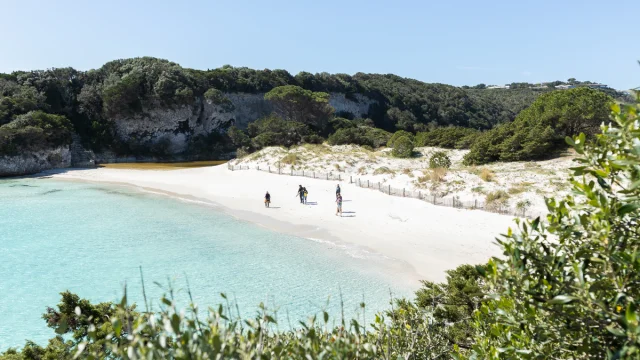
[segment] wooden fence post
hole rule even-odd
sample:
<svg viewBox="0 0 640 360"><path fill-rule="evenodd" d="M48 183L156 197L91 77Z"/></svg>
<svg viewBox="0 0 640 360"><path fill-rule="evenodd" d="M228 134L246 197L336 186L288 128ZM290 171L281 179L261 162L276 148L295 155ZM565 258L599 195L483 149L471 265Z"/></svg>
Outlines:
<svg viewBox="0 0 640 360"><path fill-rule="evenodd" d="M403 188L403 197L405 197L405 188Z"/></svg>
<svg viewBox="0 0 640 360"><path fill-rule="evenodd" d="M391 187L392 186L388 185L388 194L391 195Z"/></svg>
<svg viewBox="0 0 640 360"><path fill-rule="evenodd" d="M341 181L341 176L339 173L338 180Z"/></svg>
<svg viewBox="0 0 640 360"><path fill-rule="evenodd" d="M419 199L422 199L421 192L420 190L419 193Z"/></svg>
<svg viewBox="0 0 640 360"><path fill-rule="evenodd" d="M302 170L302 175L304 178L304 170Z"/></svg>
<svg viewBox="0 0 640 360"><path fill-rule="evenodd" d="M436 204L436 197L437 196L433 195L433 204Z"/></svg>
<svg viewBox="0 0 640 360"><path fill-rule="evenodd" d="M369 180L367 180L367 188L369 188L370 187Z"/></svg>
<svg viewBox="0 0 640 360"><path fill-rule="evenodd" d="M326 180L329 180L329 175L327 172L326 176Z"/></svg>
<svg viewBox="0 0 640 360"><path fill-rule="evenodd" d="M477 209L477 199L475 199L474 202L474 209Z"/></svg>
<svg viewBox="0 0 640 360"><path fill-rule="evenodd" d="M352 180L352 176L350 176L350 184L353 183Z"/></svg>

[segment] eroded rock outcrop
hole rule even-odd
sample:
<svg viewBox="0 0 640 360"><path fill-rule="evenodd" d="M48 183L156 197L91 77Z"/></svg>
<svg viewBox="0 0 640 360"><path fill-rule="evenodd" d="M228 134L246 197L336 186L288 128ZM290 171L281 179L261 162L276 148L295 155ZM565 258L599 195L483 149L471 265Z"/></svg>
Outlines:
<svg viewBox="0 0 640 360"><path fill-rule="evenodd" d="M44 150L13 156L0 156L0 177L17 176L34 174L46 170L58 168L67 168L71 166L71 153L68 146L52 149Z"/></svg>

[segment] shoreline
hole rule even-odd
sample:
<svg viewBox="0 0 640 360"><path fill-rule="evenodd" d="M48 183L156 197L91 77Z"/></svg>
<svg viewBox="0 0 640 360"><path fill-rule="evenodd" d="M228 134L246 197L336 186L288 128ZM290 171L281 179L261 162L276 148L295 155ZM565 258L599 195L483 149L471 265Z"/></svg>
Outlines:
<svg viewBox="0 0 640 360"><path fill-rule="evenodd" d="M166 171L110 169L106 168L48 171L38 175L55 179L132 186L141 190L214 207L238 219L275 231L323 243L336 248L351 248L364 251L384 259L383 273L391 272L400 281L416 287L420 280L442 281L446 279L445 271L466 263L475 264L486 262L490 257L499 255L499 250L493 243L493 238L513 224L513 217L482 212L434 206L414 199L396 198L346 184L341 184L345 201L345 217L334 216L335 208L332 200L335 183L324 180L291 178L254 171L232 172L221 166ZM296 198L283 196L294 194L298 182L303 182L309 189L309 205L301 205ZM274 200L270 209L263 208L262 197L266 189L271 192Z"/></svg>

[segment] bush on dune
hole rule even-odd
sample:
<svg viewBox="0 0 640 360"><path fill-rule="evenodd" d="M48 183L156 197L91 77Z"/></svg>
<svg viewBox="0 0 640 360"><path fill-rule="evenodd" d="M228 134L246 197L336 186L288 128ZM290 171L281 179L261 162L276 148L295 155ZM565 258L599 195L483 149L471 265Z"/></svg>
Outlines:
<svg viewBox="0 0 640 360"><path fill-rule="evenodd" d="M449 169L451 166L451 161L449 157L446 152L442 151L438 151L434 153L430 156L429 163L429 167L433 169L434 168L442 168Z"/></svg>
<svg viewBox="0 0 640 360"><path fill-rule="evenodd" d="M408 136L403 135L398 138L393 144L392 155L398 158L409 158L413 156L414 148L414 144L412 139Z"/></svg>
<svg viewBox="0 0 640 360"><path fill-rule="evenodd" d="M478 136L480 132L471 128L455 127L446 127L438 128L425 132L419 132L416 136L416 146L421 147L429 146L431 147L454 148L467 149L472 143L474 138Z"/></svg>
<svg viewBox="0 0 640 360"><path fill-rule="evenodd" d="M362 127L352 128L346 128L340 129L335 133L329 136L328 141L330 145L344 145L351 144L365 146L369 146L373 148L378 148L387 144L392 135L385 131L380 129L363 126Z"/></svg>
<svg viewBox="0 0 640 360"><path fill-rule="evenodd" d="M387 143L387 147L391 148L395 147L394 146L395 141L404 136L405 137L409 138L412 142L415 142L415 138L413 134L409 132L403 130L399 130L394 133L391 137Z"/></svg>

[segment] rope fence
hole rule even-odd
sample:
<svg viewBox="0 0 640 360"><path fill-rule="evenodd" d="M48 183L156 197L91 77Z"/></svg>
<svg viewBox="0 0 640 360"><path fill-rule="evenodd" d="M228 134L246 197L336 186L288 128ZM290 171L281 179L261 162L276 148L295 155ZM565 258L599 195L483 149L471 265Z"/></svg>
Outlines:
<svg viewBox="0 0 640 360"><path fill-rule="evenodd" d="M305 177L316 179L339 181L340 182L346 181L358 187L376 190L388 195L393 196L418 199L439 206L446 206L461 209L478 210L533 219L540 216L544 216L544 213L526 208L515 208L499 202L491 203L478 199L463 201L456 196L440 197L427 191L417 190L402 188L395 188L390 185L372 181L367 179L355 178L351 175L347 175L331 172L327 173L304 170L296 170L292 168L287 169L282 167L268 166L259 166L252 167L245 165L233 165L228 163L228 169L232 171L245 170L255 170L267 172L274 174L283 175Z"/></svg>

